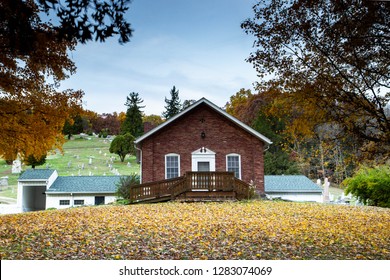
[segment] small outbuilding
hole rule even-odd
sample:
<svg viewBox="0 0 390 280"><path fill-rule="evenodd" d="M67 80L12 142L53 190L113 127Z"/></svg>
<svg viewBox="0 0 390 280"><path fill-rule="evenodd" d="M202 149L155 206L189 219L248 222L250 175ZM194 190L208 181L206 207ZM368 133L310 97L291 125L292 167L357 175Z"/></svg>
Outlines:
<svg viewBox="0 0 390 280"><path fill-rule="evenodd" d="M273 199L279 199L291 201L298 201L302 202L306 201L319 202L323 202L323 192L322 188L303 175L265 175L265 192L267 197Z"/></svg>
<svg viewBox="0 0 390 280"><path fill-rule="evenodd" d="M120 176L58 176L57 170L49 169L28 169L21 174L18 181L18 188L17 207L23 212L42 210L53 208L59 209L77 206L90 205L98 205L111 203L116 200L116 195L117 185L120 180Z"/></svg>
<svg viewBox="0 0 390 280"><path fill-rule="evenodd" d="M18 181L17 207L23 212L42 210L46 209L46 196L45 192L53 183L58 177L57 171L52 169L28 169L21 174Z"/></svg>
<svg viewBox="0 0 390 280"><path fill-rule="evenodd" d="M46 191L46 208L58 208L56 209L64 208L87 205L101 205L115 202L116 198L117 183L119 182L121 176L59 176L54 182Z"/></svg>

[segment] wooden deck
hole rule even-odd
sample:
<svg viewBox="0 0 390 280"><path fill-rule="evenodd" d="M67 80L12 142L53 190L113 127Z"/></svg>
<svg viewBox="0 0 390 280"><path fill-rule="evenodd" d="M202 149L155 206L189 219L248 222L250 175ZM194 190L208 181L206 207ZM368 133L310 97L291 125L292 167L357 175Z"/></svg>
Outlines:
<svg viewBox="0 0 390 280"><path fill-rule="evenodd" d="M149 202L159 202L172 200L189 201L214 201L235 200L239 200L248 198L250 189L248 184L234 177L234 172L188 172L183 176L165 180L141 184L137 186L132 187L130 200L132 203Z"/></svg>

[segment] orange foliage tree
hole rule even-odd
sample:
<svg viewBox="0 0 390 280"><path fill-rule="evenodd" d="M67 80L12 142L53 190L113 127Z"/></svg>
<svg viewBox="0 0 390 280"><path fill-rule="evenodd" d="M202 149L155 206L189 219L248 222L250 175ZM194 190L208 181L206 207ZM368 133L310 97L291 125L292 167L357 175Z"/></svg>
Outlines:
<svg viewBox="0 0 390 280"><path fill-rule="evenodd" d="M291 0L282 2L274 0L270 1L260 0L253 8L255 16L243 22L242 27L246 32L255 36L256 51L251 54L248 60L253 63L260 77L265 78L260 84L266 88L278 88L274 109L284 108L283 112L290 111L294 121L289 125L295 137L299 131L305 135L314 133L311 123L316 125L330 122L339 126L341 130L359 139L365 159L369 157L378 161L384 161L390 157L390 113L386 113L390 100L389 84L390 62L389 50L390 40L390 3L385 1L362 1L358 0L338 1L334 0L318 1Z"/></svg>
<svg viewBox="0 0 390 280"><path fill-rule="evenodd" d="M15 159L18 155L25 160L29 158L42 159L51 148L60 148L64 140L62 132L65 122L80 111L83 92L79 90L72 90L58 91L59 83L70 75L75 73L76 67L69 57L69 52L73 50L78 42L84 43L93 39L102 41L114 35L120 35L120 43L128 42L132 32L129 24L124 20L123 15L127 10L128 1L122 0L104 4L97 0L78 0L65 3L61 1L36 0L5 0L0 2L0 80L0 156L9 161ZM58 21L47 19L57 15ZM48 17L43 17L42 12L46 13Z"/></svg>
<svg viewBox="0 0 390 280"><path fill-rule="evenodd" d="M271 139L273 143L265 155L265 170L267 174L289 174L302 173L312 178L330 177L332 181L338 183L351 174L355 166L353 162L357 158L359 144L358 140L350 134L345 132L339 125L331 120L324 111L319 109L314 100L308 100L289 92L284 92L278 87L266 88L257 87L258 93L253 94L248 90L242 90L231 97L226 106L231 114ZM248 93L243 95L244 91Z"/></svg>

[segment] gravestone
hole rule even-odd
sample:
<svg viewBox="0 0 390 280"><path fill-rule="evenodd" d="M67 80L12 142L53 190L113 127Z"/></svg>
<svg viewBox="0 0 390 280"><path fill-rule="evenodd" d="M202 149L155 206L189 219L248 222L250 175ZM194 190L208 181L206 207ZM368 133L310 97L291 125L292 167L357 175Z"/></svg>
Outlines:
<svg viewBox="0 0 390 280"><path fill-rule="evenodd" d="M0 180L0 187L4 187L8 186L8 176L3 176L5 177L1 177Z"/></svg>
<svg viewBox="0 0 390 280"><path fill-rule="evenodd" d="M324 185L323 184L324 190L323 194L324 202L330 202L329 191L330 181L329 183L328 178L325 178Z"/></svg>
<svg viewBox="0 0 390 280"><path fill-rule="evenodd" d="M21 173L22 169L21 171L22 164L21 166L21 161L17 159L18 160L14 160L12 166L12 174L17 174Z"/></svg>

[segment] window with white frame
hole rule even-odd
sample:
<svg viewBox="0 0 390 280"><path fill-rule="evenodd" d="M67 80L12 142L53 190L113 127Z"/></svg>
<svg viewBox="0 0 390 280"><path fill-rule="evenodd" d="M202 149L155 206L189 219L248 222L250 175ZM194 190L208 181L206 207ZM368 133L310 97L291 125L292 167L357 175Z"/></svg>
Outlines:
<svg viewBox="0 0 390 280"><path fill-rule="evenodd" d="M60 200L59 203L59 205L70 205L70 200Z"/></svg>
<svg viewBox="0 0 390 280"><path fill-rule="evenodd" d="M165 178L168 179L178 177L180 176L180 156L177 154L167 154L165 157Z"/></svg>
<svg viewBox="0 0 390 280"><path fill-rule="evenodd" d="M241 179L241 158L239 154L228 154L226 157L226 170L229 172L234 172L235 177L239 179Z"/></svg>
<svg viewBox="0 0 390 280"><path fill-rule="evenodd" d="M74 204L75 206L78 205L84 205L84 200L74 200Z"/></svg>

